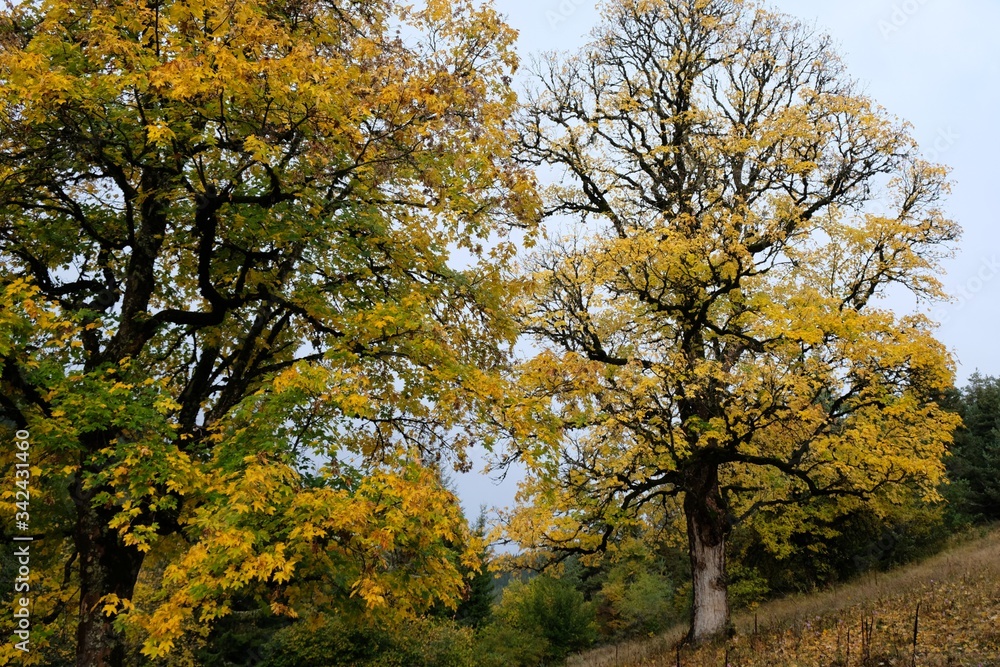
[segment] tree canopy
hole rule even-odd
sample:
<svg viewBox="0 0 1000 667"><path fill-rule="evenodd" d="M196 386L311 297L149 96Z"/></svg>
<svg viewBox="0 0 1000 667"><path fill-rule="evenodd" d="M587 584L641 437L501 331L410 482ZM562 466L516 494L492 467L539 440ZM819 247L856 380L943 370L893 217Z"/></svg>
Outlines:
<svg viewBox="0 0 1000 667"><path fill-rule="evenodd" d="M940 497L947 449L958 426L953 493L979 518L996 515L996 382L976 377L952 413L954 364L921 307L946 297L937 276L960 231L944 210L949 172L923 158L908 126L867 97L845 70L828 37L753 0L607 0L588 46L538 59L524 100L514 95L515 33L491 7L474 0L427 0L412 6L392 0L29 0L0 8L0 438L0 465L14 484L0 490L4 539L31 537L31 652L4 645L0 663L103 665L226 662L252 648L277 664L316 660L341 645L340 663L531 664L589 645L597 630L649 631L678 617L692 576L694 642L728 629L730 579L737 600L767 589L754 568L727 568L727 554L787 554L795 535L820 527L880 525ZM472 531L447 483L447 469L469 469L471 448L484 445L528 471L500 531L524 548L513 559L534 568L568 560L589 580L541 578L516 584L498 599L479 561L493 558L480 529ZM907 316L889 308L889 295L918 304ZM526 336L534 346L519 359L512 352ZM535 172L555 176L539 190Z"/></svg>
<svg viewBox="0 0 1000 667"><path fill-rule="evenodd" d="M505 232L536 217L530 172L511 161L513 33L491 9L460 0L432 0L417 11L390 1L244 0L216 4L171 0L45 0L0 11L0 411L6 424L31 432L33 500L39 519L45 502L63 509L36 547L36 568L47 567L33 613L37 623L69 622L77 628L77 665L125 665L125 631L138 638L148 656L163 655L183 633L229 613L232 594L253 592L277 614L295 615L305 604L412 615L437 603L456 605L478 549L436 468L449 462L464 466L467 441L458 427L494 392L493 373L516 331L504 312L500 273L512 250ZM139 576L155 594L136 600ZM39 625L34 636L44 647L47 635ZM45 663L44 649L27 657Z"/></svg>
<svg viewBox="0 0 1000 667"><path fill-rule="evenodd" d="M694 581L693 639L702 641L727 627L725 540L733 524L771 514L769 536L776 543L811 513L835 513L877 497L891 501L905 486L935 498L946 445L958 420L936 403L953 379L953 363L924 315L897 316L878 299L892 288L905 288L923 302L944 297L935 272L960 230L940 209L948 186L946 169L923 160L906 126L861 93L845 71L828 38L786 17L738 0L615 0L604 5L603 20L586 48L570 56L551 55L540 61L520 125L525 160L555 170L557 183L546 190L545 214L556 221L550 244L525 262L519 320L541 349L518 369L519 398L510 400L508 414L533 415L537 426L514 428L513 455L529 467L517 510L508 517L507 534L531 550L527 558L548 553L595 555L613 551L637 533L668 535L677 521L686 527Z"/></svg>

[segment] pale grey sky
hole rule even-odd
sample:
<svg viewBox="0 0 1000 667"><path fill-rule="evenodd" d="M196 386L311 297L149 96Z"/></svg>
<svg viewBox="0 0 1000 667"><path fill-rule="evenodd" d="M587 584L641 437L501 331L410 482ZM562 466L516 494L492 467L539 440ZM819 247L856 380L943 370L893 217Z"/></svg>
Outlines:
<svg viewBox="0 0 1000 667"><path fill-rule="evenodd" d="M990 375L1000 375L1000 234L1000 210L994 197L1000 197L997 162L1000 157L1000 37L1000 2L993 0L772 0L769 6L817 26L835 39L851 75L863 85L868 95L893 114L912 123L914 135L929 156L952 167L955 186L946 209L965 229L956 257L946 263L945 286L957 300L934 310L933 314L942 324L938 336L956 356L959 385L977 370ZM593 0L494 0L496 6L519 33L519 51L525 65L532 54L553 50L575 50L585 43L599 16ZM470 518L474 518L480 505L510 505L516 491L516 473L499 485L474 473L455 477L458 489Z"/></svg>

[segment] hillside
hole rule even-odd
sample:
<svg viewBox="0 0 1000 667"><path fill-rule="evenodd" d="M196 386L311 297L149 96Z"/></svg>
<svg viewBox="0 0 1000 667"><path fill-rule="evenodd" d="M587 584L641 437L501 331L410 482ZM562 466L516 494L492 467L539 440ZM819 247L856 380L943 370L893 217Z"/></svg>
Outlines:
<svg viewBox="0 0 1000 667"><path fill-rule="evenodd" d="M675 648L684 631L681 627L653 639L603 648L571 659L566 667L716 667L729 664L733 667L777 667L916 666L1000 667L1000 530L915 565L887 574L878 574L828 592L776 601L762 606L756 613L742 614L735 619L738 634L728 642L698 649ZM914 627L918 604L920 611L914 652Z"/></svg>

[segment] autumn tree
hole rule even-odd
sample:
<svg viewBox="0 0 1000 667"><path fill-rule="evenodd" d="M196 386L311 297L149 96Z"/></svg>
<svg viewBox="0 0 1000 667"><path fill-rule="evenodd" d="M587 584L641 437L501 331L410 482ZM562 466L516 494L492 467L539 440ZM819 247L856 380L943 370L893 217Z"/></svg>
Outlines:
<svg viewBox="0 0 1000 667"><path fill-rule="evenodd" d="M576 55L541 59L521 126L526 159L554 173L544 212L554 223L550 246L527 260L521 322L540 350L519 368L520 399L509 402L507 415L518 415L513 454L528 466L519 506L508 518L507 533L529 549L527 558L556 553L590 556L614 551L641 534L668 537L674 521L685 527L693 575L693 641L723 633L729 621L725 542L733 524L767 514L771 541L817 512L832 513L876 499L889 503L904 485L931 496L942 473L942 455L956 421L935 403L952 378L952 363L925 316L895 316L879 298L890 289L926 300L942 298L937 262L959 230L938 208L947 187L946 169L923 161L907 129L859 91L831 48L830 39L788 18L740 0L611 0L590 43Z"/></svg>
<svg viewBox="0 0 1000 667"><path fill-rule="evenodd" d="M52 617L75 618L77 665L92 667L125 663L124 630L134 628L148 657L164 655L187 629L202 627L230 611L229 597L265 586L264 601L276 614L351 602L367 613L417 614L435 604L457 605L477 550L473 542L456 557L468 527L435 468L465 461L460 424L492 390L489 375L514 331L503 315L499 273L511 250L503 234L536 214L529 175L511 162L513 33L491 9L460 0L432 0L416 10L388 0L246 0L212 3L169 0L45 0L9 6L0 13L0 420L30 433L33 497L60 502L72 515L66 526L31 524L57 560L44 583L66 594L34 601L35 641L56 641L41 630ZM141 604L134 597L139 579L150 593ZM4 522L14 517L13 499L5 496ZM143 568L151 553L157 555L157 569Z"/></svg>

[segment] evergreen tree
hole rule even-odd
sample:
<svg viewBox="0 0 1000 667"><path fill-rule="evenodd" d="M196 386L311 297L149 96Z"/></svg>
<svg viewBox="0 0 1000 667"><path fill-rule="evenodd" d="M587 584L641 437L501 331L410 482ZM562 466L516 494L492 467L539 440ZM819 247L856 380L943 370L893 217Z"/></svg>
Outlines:
<svg viewBox="0 0 1000 667"><path fill-rule="evenodd" d="M954 511L977 521L992 521L1000 519L1000 378L981 375L977 373L971 377L969 385L959 392L957 399L957 409L965 424L956 433L951 457L948 461L948 471L952 484L947 493L952 503Z"/></svg>

